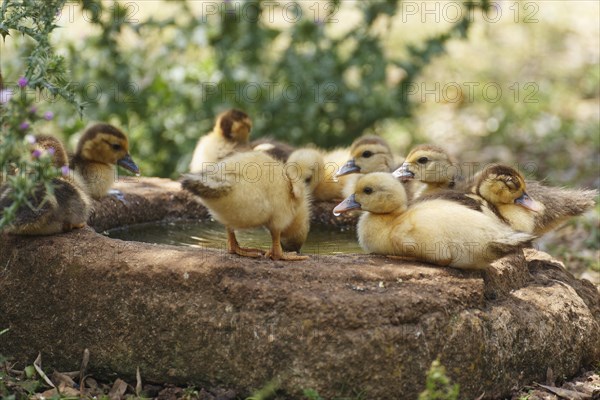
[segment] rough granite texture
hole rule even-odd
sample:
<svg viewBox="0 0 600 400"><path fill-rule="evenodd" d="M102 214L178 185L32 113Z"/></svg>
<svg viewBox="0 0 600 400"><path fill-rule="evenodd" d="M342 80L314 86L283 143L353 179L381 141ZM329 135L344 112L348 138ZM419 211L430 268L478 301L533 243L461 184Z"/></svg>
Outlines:
<svg viewBox="0 0 600 400"><path fill-rule="evenodd" d="M134 378L138 366L145 381L232 387L245 394L277 378L289 398L300 398L302 388L314 388L325 398L362 395L366 399L413 399L423 389L426 371L438 356L451 378L461 386L461 398L503 398L514 388L544 379L546 370L551 367L556 376L573 376L583 367L600 361L600 293L589 281L575 279L561 263L534 249L499 260L489 274L462 271L368 255L315 256L306 261L291 263L240 258L219 251L113 240L87 229L49 237L18 237L0 234L0 328L11 328L0 339L0 353L30 364L41 351L45 365L62 371L78 369L84 348L91 350L90 372L97 378ZM169 180L141 179L137 182L118 185L125 194L125 202L109 198L98 203L91 224L99 231L125 223L167 218L206 218L206 211Z"/></svg>

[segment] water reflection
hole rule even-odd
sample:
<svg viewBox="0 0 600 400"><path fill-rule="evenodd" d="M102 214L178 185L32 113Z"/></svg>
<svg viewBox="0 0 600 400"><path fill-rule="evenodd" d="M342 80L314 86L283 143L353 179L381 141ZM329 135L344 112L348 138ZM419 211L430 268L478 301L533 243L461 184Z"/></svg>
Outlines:
<svg viewBox="0 0 600 400"><path fill-rule="evenodd" d="M216 221L176 221L174 222L157 222L135 225L111 230L106 233L109 237L123 240L184 246L219 249L224 250L226 246L226 235L225 228ZM340 231L339 228L321 224L312 224L308 239L302 249L303 254L335 254L364 253L357 242L355 229ZM247 247L270 248L271 240L268 230L261 228L237 231L236 235L241 245Z"/></svg>

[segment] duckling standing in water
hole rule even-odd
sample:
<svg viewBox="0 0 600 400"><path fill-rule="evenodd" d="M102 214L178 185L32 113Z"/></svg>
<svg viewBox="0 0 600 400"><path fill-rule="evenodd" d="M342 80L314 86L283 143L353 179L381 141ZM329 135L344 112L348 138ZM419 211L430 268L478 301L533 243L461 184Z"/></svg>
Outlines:
<svg viewBox="0 0 600 400"><path fill-rule="evenodd" d="M397 178L405 182L413 180L421 183L420 188L415 188L412 197L414 199L420 196L434 193L448 189L454 189L458 181L461 180L458 165L448 154L444 149L434 145L418 145L407 156L405 162L392 174Z"/></svg>
<svg viewBox="0 0 600 400"><path fill-rule="evenodd" d="M28 201L29 205L23 205L16 210L14 221L7 227L6 231L13 234L24 235L49 235L68 231L85 226L90 212L90 200L84 189L85 184L78 175L69 172L67 155L63 145L57 138L45 135L38 135L33 147L35 152L45 152L52 156L53 166L62 170L63 176L52 179L53 191L49 194L44 184L38 184ZM5 185L0 191L0 217L13 203L13 189Z"/></svg>
<svg viewBox="0 0 600 400"><path fill-rule="evenodd" d="M116 179L116 164L139 176L140 171L129 153L128 139L122 131L109 124L95 124L86 130L80 139L74 156L71 161L71 168L83 178L88 194L95 199L99 199L107 195Z"/></svg>
<svg viewBox="0 0 600 400"><path fill-rule="evenodd" d="M534 181L525 181L524 177L514 168L502 165L492 165L483 170L476 178L471 190L490 204L490 209L502 220L509 224L513 229L539 236L557 227L572 217L580 215L594 206L598 192L594 190L578 190L548 187Z"/></svg>
<svg viewBox="0 0 600 400"><path fill-rule="evenodd" d="M366 252L407 257L439 265L465 269L487 269L491 262L520 248L535 237L522 232L516 232L505 224L481 212L479 202L464 196L460 202L442 198L430 198L414 203L411 207L407 207L408 199L403 185L388 173L373 173L362 176L357 182L355 192L333 209L336 215L355 209L366 211L360 218L357 227L359 243Z"/></svg>
<svg viewBox="0 0 600 400"><path fill-rule="evenodd" d="M230 109L218 115L212 131L199 139L195 148L190 166L190 172L195 173L201 172L206 164L215 163L239 151L245 151L250 150L249 137L252 126L252 122L248 115L244 112L236 109Z"/></svg>
<svg viewBox="0 0 600 400"><path fill-rule="evenodd" d="M270 231L272 239L272 247L265 255L275 260L302 260L309 257L283 252L281 242L295 250L299 250L308 233L309 221L309 202L304 182L296 177L290 177L285 165L259 150L234 154L217 163L213 169L207 169L199 174L186 174L182 182L182 187L199 197L215 219L226 226L228 235L227 248L229 252L248 257L260 257L265 253L261 249L241 248L235 236L235 230L264 226Z"/></svg>

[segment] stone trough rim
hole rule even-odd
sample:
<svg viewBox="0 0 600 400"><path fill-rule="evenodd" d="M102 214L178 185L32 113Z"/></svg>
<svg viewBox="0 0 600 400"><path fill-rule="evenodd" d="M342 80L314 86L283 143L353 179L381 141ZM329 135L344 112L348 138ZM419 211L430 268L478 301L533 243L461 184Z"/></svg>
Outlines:
<svg viewBox="0 0 600 400"><path fill-rule="evenodd" d="M503 268L510 263L524 263L525 271L511 271L504 269L506 276L500 277L498 282L490 282L500 288L507 284L501 279L511 278L514 282L505 290L499 290L497 299L491 300L485 298L484 282L480 272L463 271L433 266L425 263L404 264L397 260L385 260L385 257L363 254L324 255L314 256L308 262L274 262L270 260L253 260L249 265L246 260L236 256L223 255L219 250L191 248L193 247L125 241L109 238L99 233L94 232L91 228L86 228L80 231L49 238L35 238L31 241L39 243L44 248L50 248L54 245L66 244L72 245L75 250L70 256L72 263L83 271L86 267L77 251L83 252L94 247L85 243L85 238L95 238L99 241L115 248L129 255L118 263L114 264L115 270L110 270L111 274L122 279L126 278L137 272L143 272L147 265L134 265L134 261L143 259L143 255L136 255L136 251L128 253L131 249L143 249L147 250L152 249L158 253L162 253L166 257L172 253L201 255L203 266L219 260L228 264L221 267L216 263L213 267L219 270L215 273L223 275L218 284L224 286L219 288L226 291L218 295L228 299L229 293L239 294L249 290L263 299L253 300L246 304L240 300L238 305L240 309L239 319L256 306L265 318L277 318L260 302L264 300L267 304L275 299L284 299L283 292L270 293L260 279L273 279L277 282L282 282L284 275L289 274L293 277L302 278L304 275L312 279L295 290L293 296L301 296L305 293L301 289L305 290L308 295L304 298L298 298L309 310L317 306L319 298L312 298L311 290L317 292L328 287L333 288L332 292L327 292L331 297L330 305L335 308L336 304L345 304L341 300L341 296L347 291L353 295L343 297L347 304L360 307L359 302L353 303L354 299L368 300L387 299L394 299L391 295L387 297L383 291L378 292L378 286L381 276L385 277L385 290L395 290L395 285L386 286L397 277L402 276L403 282L398 282L399 286L406 285L415 285L415 291L435 288L436 284L453 282L455 287L447 288L448 292L441 293L438 311L446 309L450 312L457 309L461 317L461 324L470 321L474 323L487 315L496 308L509 307L510 298L514 293L527 292L527 288L523 289L530 278L534 280L539 290L549 290L552 286L552 279L558 280L563 285L573 287L573 291L586 295L591 289L583 282L575 280L566 273L560 263L543 253L532 251L526 251L527 263L522 259L503 261L499 268ZM408 321L412 318L411 310L403 310L391 311L382 304L382 311L389 313L382 317L359 314L355 316L348 312L337 311L333 309L328 313L323 314L323 318L333 318L336 314L350 327L368 326L372 318L388 319L393 322L398 318ZM301 371L301 376L292 378L291 382L296 384L300 381L315 382L316 389L322 389L324 394L331 393L332 387L328 387L326 381L319 381L319 377L302 369L302 365L293 364ZM157 266L152 268L163 268L161 275L177 281L181 286L187 284L183 274L177 274L192 265L185 264L182 268L177 267L173 274L169 274L169 268ZM166 212L162 218L178 218L198 215L202 214L202 210L177 210L177 212ZM35 247L31 243L3 235L0 239L0 243L4 244L9 243L23 249ZM164 200L164 193L168 197L179 201L181 196L170 182L166 190L161 189L162 194L160 198ZM111 207L118 203L113 199L107 199L99 203L96 217L102 213L104 206ZM5 245L0 252L0 261L11 260L13 256L11 251ZM363 345L359 338L354 337L351 329L344 332L343 339L351 343L358 340L357 344ZM132 202L137 201L143 202L143 199L135 200L135 191L127 191L131 188L127 186L120 188ZM592 296L585 304L595 310L600 310L600 301ZM180 370L175 369L174 376L164 375L174 381L186 382ZM492 321L488 321L488 325L461 326L462 332L472 332L476 326L489 327L495 326ZM13 278L24 278L24 272L6 268L6 274L10 273ZM349 280L343 286L338 282L334 281L328 282L327 279L333 280L339 270L342 278ZM280 305L277 301L273 307L287 312L284 317L294 313L294 308L287 310L285 305ZM381 334L395 336L393 324L387 330L381 325ZM595 361L600 360L600 354L592 349L587 359ZM200 282L202 277L196 276L204 267L200 266L198 270L191 269L192 280L196 279ZM63 278L67 276L46 267L46 272L50 275ZM322 369L322 374L332 380L335 374L327 369ZM574 366L581 367L585 359L581 359L569 361ZM0 288L6 287L10 290L17 290L8 283L0 280ZM373 383L382 378L375 372L369 372ZM374 285L355 285L364 277ZM600 336L592 333L591 341L600 345ZM466 356L450 352L445 357L454 357L458 359ZM314 268L327 268L327 266L336 267L331 271L318 271ZM449 372L451 376L455 373L452 369L461 362L455 364L449 363ZM241 276L247 278L251 283L246 287L244 281L237 280ZM281 349L285 352L294 347L283 343ZM292 384L284 387L291 394L295 393ZM432 280L432 284L428 286L419 286L427 279ZM417 296L411 299L417 308L420 300ZM599 316L596 312L595 327L600 328ZM460 298L461 293L470 296L466 302ZM431 318L436 319L435 313L422 314ZM386 398L381 393L375 394L373 398ZM206 381L219 382L214 376ZM572 375L577 372L574 367L570 366ZM58 299L53 298L54 304L59 305ZM138 286L133 283L126 283L134 288ZM474 393L472 388L467 388L468 393ZM57 255L59 259L70 255ZM496 376L498 380L506 379L501 376ZM181 293L193 293L192 289ZM37 266L43 269L43 265L38 262ZM52 290L51 286L47 284L46 289ZM5 322L0 315L0 324ZM160 186L159 181L150 180ZM69 318L63 318L65 322L70 322ZM322 284L318 283L319 279L326 282ZM594 288L596 296L598 298L598 291ZM297 309L297 313L301 313L303 309ZM16 260L23 256L15 255ZM61 363L66 362L58 356ZM492 353L486 357L494 357ZM210 289L217 292L221 293L216 289ZM521 328L520 333L526 332ZM205 272L211 268L210 264ZM98 272L93 276L100 276ZM251 307L247 311L244 307ZM218 306L219 302L213 303ZM375 329L373 334L379 330ZM532 278L524 275L531 275ZM77 354L74 358L81 355Z"/></svg>

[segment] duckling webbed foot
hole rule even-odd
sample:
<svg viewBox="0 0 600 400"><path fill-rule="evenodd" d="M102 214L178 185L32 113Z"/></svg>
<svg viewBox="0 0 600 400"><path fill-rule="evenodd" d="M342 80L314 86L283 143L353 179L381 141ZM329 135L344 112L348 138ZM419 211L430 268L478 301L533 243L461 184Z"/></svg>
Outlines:
<svg viewBox="0 0 600 400"><path fill-rule="evenodd" d="M281 245L280 238L280 232L271 232L272 238L272 246L270 250L266 252L265 257L273 260L292 261L296 261L305 260L309 258L308 256L302 256L295 253L287 253L283 252Z"/></svg>
<svg viewBox="0 0 600 400"><path fill-rule="evenodd" d="M253 248L244 248L240 246L235 235L234 231L228 228L227 231L228 236L227 245L227 249L230 254L236 254L245 257L257 258L261 257L265 254L264 250Z"/></svg>
<svg viewBox="0 0 600 400"><path fill-rule="evenodd" d="M309 256L303 256L296 253L289 253L281 251L279 252L271 250L270 250L266 252L265 257L267 258L271 258L272 260L293 261L297 261L309 259Z"/></svg>

